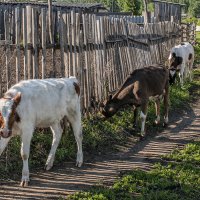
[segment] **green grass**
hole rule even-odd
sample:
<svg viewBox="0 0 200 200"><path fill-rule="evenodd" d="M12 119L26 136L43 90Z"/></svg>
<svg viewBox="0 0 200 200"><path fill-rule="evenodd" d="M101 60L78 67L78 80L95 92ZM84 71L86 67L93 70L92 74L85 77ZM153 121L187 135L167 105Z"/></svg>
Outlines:
<svg viewBox="0 0 200 200"><path fill-rule="evenodd" d="M195 52L195 64L200 64L200 32L196 32L196 45L194 46Z"/></svg>
<svg viewBox="0 0 200 200"><path fill-rule="evenodd" d="M77 193L69 196L65 199L70 200L132 200L130 199L139 200L199 200L200 198L200 141L196 141L185 146L185 148L181 150L176 148L172 153L162 157L166 164L165 165L160 163L155 164L153 170L147 172L140 170L135 170L130 172L119 178L119 180L114 183L112 187L108 187L103 185L92 187L89 191ZM170 88L170 110L181 109L190 106L190 101L194 102L195 98L199 98L200 78L200 68L193 71L195 79L191 82L186 82L182 89L178 84ZM154 117L154 111L153 104L150 104L148 119L147 124L149 125L148 130L155 130L155 128L152 124ZM118 116L115 117L115 122L119 122ZM122 112L122 114L128 112L127 110ZM163 129L161 128L157 130Z"/></svg>
<svg viewBox="0 0 200 200"><path fill-rule="evenodd" d="M89 191L76 193L65 198L68 200L127 200L131 199L138 200L178 200L182 199L187 200L199 200L200 198L200 140L186 145L184 149L175 149L172 153L162 157L165 164L158 163L154 165L154 169L149 171L135 170L128 173L121 177L110 187L104 186L104 185L92 187ZM199 98L200 78L200 70L197 68L194 72L194 81L186 83L182 89L176 85L170 88L170 100L171 104L170 108L171 110L183 108L185 106L189 106L189 102ZM152 121L154 114L153 109L153 105L150 105L149 122L148 120L149 125L152 125Z"/></svg>
<svg viewBox="0 0 200 200"><path fill-rule="evenodd" d="M196 40L199 41L200 39L200 32L196 32ZM195 48L196 48L196 47L195 46Z"/></svg>
<svg viewBox="0 0 200 200"><path fill-rule="evenodd" d="M159 163L154 165L154 169L150 171L146 172L141 170L135 170L130 172L126 174L114 183L112 187L101 186L97 186L86 192L82 192L71 195L66 198L68 200L127 200L131 199L138 200L178 200L182 199L187 200L198 200L200 197L200 141L198 141L187 145L183 150L176 150L172 153L164 157L165 158L172 161L171 163L164 166ZM179 162L172 162L177 161Z"/></svg>

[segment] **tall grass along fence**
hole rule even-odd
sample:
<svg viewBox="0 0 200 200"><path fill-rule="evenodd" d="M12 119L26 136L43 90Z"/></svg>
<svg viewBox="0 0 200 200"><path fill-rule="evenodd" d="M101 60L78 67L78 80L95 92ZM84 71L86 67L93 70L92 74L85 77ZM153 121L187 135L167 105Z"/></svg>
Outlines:
<svg viewBox="0 0 200 200"><path fill-rule="evenodd" d="M4 40L0 40L0 92L1 96L12 85L24 79L73 76L76 76L79 80L81 88L81 100L83 112L90 112L97 106L100 101L104 99L108 93L117 89L122 83L127 75L135 69L144 67L153 63L163 63L166 59L169 53L170 48L176 44L181 38L181 27L177 24L173 22L167 22L153 23L138 25L132 22L131 17L121 15L117 16L101 16L97 14L91 14L79 11L78 12L74 9L66 10L53 7L52 20L51 26L49 26L48 19L48 8L36 5L14 4L16 5L1 3L0 8L4 15Z"/></svg>

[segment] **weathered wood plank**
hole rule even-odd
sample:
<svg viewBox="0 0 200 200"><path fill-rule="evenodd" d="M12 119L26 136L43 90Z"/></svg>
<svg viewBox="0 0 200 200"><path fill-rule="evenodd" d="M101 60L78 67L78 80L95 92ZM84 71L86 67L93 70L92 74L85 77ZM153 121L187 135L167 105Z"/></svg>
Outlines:
<svg viewBox="0 0 200 200"><path fill-rule="evenodd" d="M11 53L9 43L8 44L6 48L6 87L7 91L9 89L11 85L10 78L11 74L10 76L11 71L9 70L11 70L10 65ZM7 7L4 14L4 18L5 22L4 20L5 28L5 39L8 43L10 40L10 19L9 8Z"/></svg>
<svg viewBox="0 0 200 200"><path fill-rule="evenodd" d="M45 75L46 71L46 48L47 32L47 23L46 19L47 21L46 14L47 16L47 11L44 7L41 11L42 25L41 29L42 37L41 36L42 44L42 79L46 78L46 73Z"/></svg>
<svg viewBox="0 0 200 200"><path fill-rule="evenodd" d="M39 73L38 60L38 50L37 46L38 42L38 29L37 16L37 12L36 8L33 7L32 10L32 28L33 34L32 38L33 48L33 78L35 79L39 77Z"/></svg>
<svg viewBox="0 0 200 200"><path fill-rule="evenodd" d="M20 27L21 23L20 18L21 20L20 15L20 9L21 8L17 7L15 9L15 17L16 33L16 56L17 54L16 59L16 82L19 82L20 78L21 80L20 75L20 48L19 44L20 46L20 42L21 28Z"/></svg>
<svg viewBox="0 0 200 200"><path fill-rule="evenodd" d="M23 52L24 60L24 79L25 81L28 77L28 57L27 42L27 14L26 7L24 7L23 10L23 42L24 52L23 50L24 54Z"/></svg>
<svg viewBox="0 0 200 200"><path fill-rule="evenodd" d="M65 73L65 69L64 58L64 44L65 46L64 39L64 22L63 15L62 11L59 11L58 16L59 14L59 31L60 47L61 63L60 69L62 77L64 77Z"/></svg>
<svg viewBox="0 0 200 200"><path fill-rule="evenodd" d="M27 43L33 44L32 43L32 6L28 5L27 7L26 5L26 9L27 23ZM32 51L33 50L29 49L27 51L27 56L28 60L27 64L28 68L27 66L28 70L28 79L32 79L33 77L32 59Z"/></svg>

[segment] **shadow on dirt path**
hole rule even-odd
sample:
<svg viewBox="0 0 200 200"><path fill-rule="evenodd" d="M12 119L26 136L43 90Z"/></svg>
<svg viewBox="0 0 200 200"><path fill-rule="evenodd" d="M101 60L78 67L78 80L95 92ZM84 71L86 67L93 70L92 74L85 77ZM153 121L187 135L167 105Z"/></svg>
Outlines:
<svg viewBox="0 0 200 200"><path fill-rule="evenodd" d="M137 168L148 170L152 167L155 162L162 162L160 156L170 152L175 148L184 146L185 144L198 138L200 138L200 99L192 107L188 107L185 111L173 112L170 118L170 125L166 130L160 133L151 133L145 137L145 139L136 143L125 152L120 152L104 156L99 156L94 159L89 159L85 162L83 167L81 169L74 167L74 163L67 162L62 164L63 165L54 167L52 171L39 171L31 174L31 185L27 188L23 188L19 187L19 182L12 181L0 182L0 199L53 199L57 199L61 196L65 196L71 193L85 189L88 189L90 186L101 183L110 184L116 179L121 172Z"/></svg>

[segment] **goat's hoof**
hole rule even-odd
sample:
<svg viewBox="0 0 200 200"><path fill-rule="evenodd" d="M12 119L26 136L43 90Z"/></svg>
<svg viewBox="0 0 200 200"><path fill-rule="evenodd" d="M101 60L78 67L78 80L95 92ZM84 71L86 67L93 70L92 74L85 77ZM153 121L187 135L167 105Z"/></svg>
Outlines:
<svg viewBox="0 0 200 200"><path fill-rule="evenodd" d="M133 131L137 131L138 130L138 126L134 125L132 128Z"/></svg>
<svg viewBox="0 0 200 200"><path fill-rule="evenodd" d="M21 187L27 187L29 182L28 180L22 180L20 184Z"/></svg>
<svg viewBox="0 0 200 200"><path fill-rule="evenodd" d="M82 166L82 162L77 161L76 164L77 167L81 167Z"/></svg>
<svg viewBox="0 0 200 200"><path fill-rule="evenodd" d="M160 123L160 121L156 120L154 122L155 125L159 125Z"/></svg>
<svg viewBox="0 0 200 200"><path fill-rule="evenodd" d="M45 166L45 170L49 171L52 167L54 165L46 164Z"/></svg>
<svg viewBox="0 0 200 200"><path fill-rule="evenodd" d="M169 125L167 123L163 123L163 127L165 128Z"/></svg>
<svg viewBox="0 0 200 200"><path fill-rule="evenodd" d="M146 134L145 132L141 132L140 135L140 140L144 139L144 138Z"/></svg>

